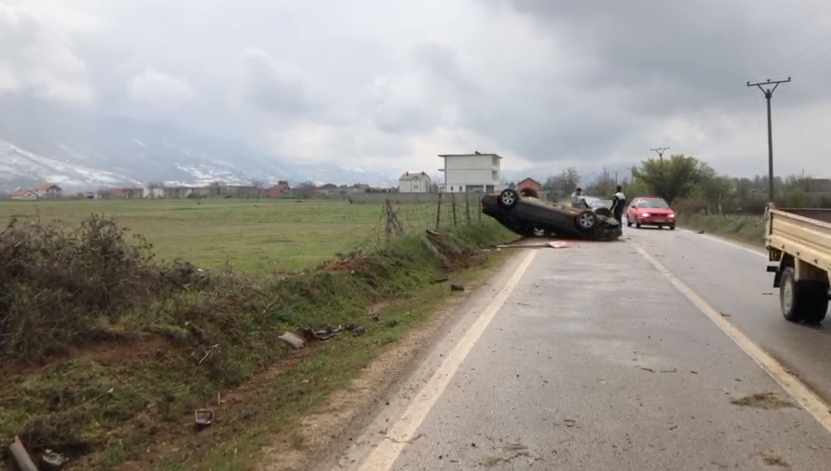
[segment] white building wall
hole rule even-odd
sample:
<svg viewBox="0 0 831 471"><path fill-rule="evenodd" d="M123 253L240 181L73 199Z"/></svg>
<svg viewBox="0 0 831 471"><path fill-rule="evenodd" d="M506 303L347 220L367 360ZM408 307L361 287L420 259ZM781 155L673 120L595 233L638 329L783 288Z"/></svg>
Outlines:
<svg viewBox="0 0 831 471"><path fill-rule="evenodd" d="M445 163L445 181L443 185L444 191L453 192L466 192L470 186L480 190L485 187L483 191L488 191L498 186L501 179L501 159L495 156L485 154L483 155L470 155L448 156L444 157Z"/></svg>
<svg viewBox="0 0 831 471"><path fill-rule="evenodd" d="M431 183L429 176L423 175L415 176L409 179L399 179L399 193L427 193L430 191Z"/></svg>

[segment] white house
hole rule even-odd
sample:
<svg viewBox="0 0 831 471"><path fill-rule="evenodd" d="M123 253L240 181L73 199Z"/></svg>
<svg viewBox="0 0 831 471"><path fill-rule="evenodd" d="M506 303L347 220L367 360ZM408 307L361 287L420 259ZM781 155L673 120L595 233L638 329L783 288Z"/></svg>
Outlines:
<svg viewBox="0 0 831 471"><path fill-rule="evenodd" d="M421 172L405 172L399 179L399 193L429 193L432 183L431 178L423 171Z"/></svg>
<svg viewBox="0 0 831 471"><path fill-rule="evenodd" d="M10 198L16 200L34 200L38 199L38 195L33 191L28 189L24 189L18 188L11 193Z"/></svg>
<svg viewBox="0 0 831 471"><path fill-rule="evenodd" d="M444 172L444 181L440 188L446 192L493 192L502 180L501 169L501 163L502 157L493 153L479 153L478 151L472 154L442 154L438 156L444 159L444 168L439 170Z"/></svg>

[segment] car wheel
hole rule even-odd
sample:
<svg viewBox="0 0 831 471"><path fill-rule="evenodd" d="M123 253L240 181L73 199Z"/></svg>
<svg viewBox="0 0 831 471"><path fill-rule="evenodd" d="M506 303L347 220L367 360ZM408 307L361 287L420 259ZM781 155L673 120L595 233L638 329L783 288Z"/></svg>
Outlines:
<svg viewBox="0 0 831 471"><path fill-rule="evenodd" d="M671 230L675 230L676 228L676 226L674 225L670 225L669 228Z"/></svg>
<svg viewBox="0 0 831 471"><path fill-rule="evenodd" d="M635 225L636 228L639 229L641 228L641 224L638 222L636 222Z"/></svg>
<svg viewBox="0 0 831 471"><path fill-rule="evenodd" d="M510 189L504 189L500 194L498 200L498 204L502 209L509 210L514 208L517 204L520 198L519 194L516 190Z"/></svg>
<svg viewBox="0 0 831 471"><path fill-rule="evenodd" d="M628 216L626 217L627 223L627 227L632 227L632 219Z"/></svg>
<svg viewBox="0 0 831 471"><path fill-rule="evenodd" d="M597 214L590 210L582 210L579 214L575 216L577 227L580 231L587 232L593 230L597 223L598 219Z"/></svg>

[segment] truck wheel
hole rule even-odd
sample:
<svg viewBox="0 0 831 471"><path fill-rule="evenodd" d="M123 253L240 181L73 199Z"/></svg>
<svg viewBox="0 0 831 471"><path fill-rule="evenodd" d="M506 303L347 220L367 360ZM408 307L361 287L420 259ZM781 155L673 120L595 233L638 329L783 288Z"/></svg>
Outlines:
<svg viewBox="0 0 831 471"><path fill-rule="evenodd" d="M500 194L498 200L498 204L502 209L507 210L513 209L517 204L520 198L520 196L518 192L512 189L504 189Z"/></svg>
<svg viewBox="0 0 831 471"><path fill-rule="evenodd" d="M589 232L594 229L597 223L598 219L596 213L590 210L583 210L575 216L576 224L579 231L585 232Z"/></svg>
<svg viewBox="0 0 831 471"><path fill-rule="evenodd" d="M820 323L826 316L829 302L828 295L829 284L825 282L813 280L796 281L793 267L787 266L782 271L780 285L780 304L782 313L786 320L796 323L802 322L811 323Z"/></svg>

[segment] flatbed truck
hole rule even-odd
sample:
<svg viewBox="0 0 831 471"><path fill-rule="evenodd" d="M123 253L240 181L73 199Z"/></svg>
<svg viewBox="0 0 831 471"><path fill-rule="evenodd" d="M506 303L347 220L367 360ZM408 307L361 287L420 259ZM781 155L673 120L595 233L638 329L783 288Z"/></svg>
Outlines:
<svg viewBox="0 0 831 471"><path fill-rule="evenodd" d="M766 210L765 246L770 264L766 271L774 273L773 286L779 289L780 308L783 315L790 322L816 324L825 320L829 305L829 280L831 280L831 209L777 208L773 204L769 204Z"/></svg>

